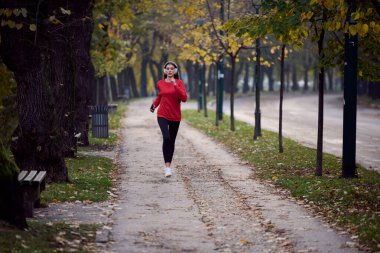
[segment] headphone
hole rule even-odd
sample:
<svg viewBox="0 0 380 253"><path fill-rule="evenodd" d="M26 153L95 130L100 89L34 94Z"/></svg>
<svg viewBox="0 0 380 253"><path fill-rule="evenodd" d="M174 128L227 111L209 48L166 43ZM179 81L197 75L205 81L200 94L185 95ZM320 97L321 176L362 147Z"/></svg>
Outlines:
<svg viewBox="0 0 380 253"><path fill-rule="evenodd" d="M176 63L171 61L169 61L165 63L164 66L164 70L163 68L164 74L167 74L166 66L170 64L174 66L174 74L177 74L178 72L178 67Z"/></svg>

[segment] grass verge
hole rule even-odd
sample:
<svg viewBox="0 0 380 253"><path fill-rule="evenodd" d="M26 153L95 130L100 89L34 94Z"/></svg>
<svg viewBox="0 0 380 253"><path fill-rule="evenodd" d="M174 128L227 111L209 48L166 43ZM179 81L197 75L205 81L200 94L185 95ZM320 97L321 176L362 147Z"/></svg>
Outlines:
<svg viewBox="0 0 380 253"><path fill-rule="evenodd" d="M100 202L108 199L109 191L112 185L111 178L113 166L112 159L96 156L78 154L77 158L66 158L65 161L68 168L69 177L71 181L70 183L61 183L49 184L41 194L43 202L57 202L70 201L72 202L77 200L82 201ZM90 130L89 135L89 140L91 144L89 147L79 147L78 151L112 150L116 144L118 137L114 130L115 130L121 127L121 121L127 109L127 102L119 102L116 112L109 114L109 128L111 131L108 139L98 138L93 138Z"/></svg>
<svg viewBox="0 0 380 253"><path fill-rule="evenodd" d="M235 132L230 131L229 117L224 115L219 127L215 127L215 112L209 110L209 117L205 118L202 113L192 110L183 110L183 117L189 124L227 146L243 160L254 166L256 175L263 180L269 180L282 187L289 190L293 196L306 202L311 205L316 213L328 219L332 224L343 228L349 232L357 235L360 243L376 251L380 250L380 176L377 172L369 171L358 165L358 178L350 179L341 178L341 158L326 153L323 157L323 176L319 177L314 175L316 156L316 150L305 147L296 142L286 138L283 139L284 153L278 153L278 133L262 130L263 137L253 142L253 126L243 122L235 121Z"/></svg>
<svg viewBox="0 0 380 253"><path fill-rule="evenodd" d="M107 200L108 196L107 190L109 191L112 183L111 180L111 175L113 164L111 159L97 156L80 155L76 158L69 158L65 160L68 167L68 171L71 182L69 183L56 183L47 185L46 189L41 193L43 202L53 202L74 201L78 200L83 201L89 201L98 202Z"/></svg>
<svg viewBox="0 0 380 253"><path fill-rule="evenodd" d="M95 248L96 231L97 225L91 224L71 225L63 223L59 223L28 221L29 229L25 231L14 229L0 225L0 246L1 244L0 252L8 253L15 252L20 252L24 253L31 252L93 252Z"/></svg>

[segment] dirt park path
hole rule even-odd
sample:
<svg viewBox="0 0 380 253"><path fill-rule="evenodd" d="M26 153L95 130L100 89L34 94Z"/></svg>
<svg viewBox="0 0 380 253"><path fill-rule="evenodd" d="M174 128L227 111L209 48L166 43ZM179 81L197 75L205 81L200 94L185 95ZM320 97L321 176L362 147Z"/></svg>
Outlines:
<svg viewBox="0 0 380 253"><path fill-rule="evenodd" d="M125 128L122 134L123 141L117 158L120 166L121 176L117 202L111 217L113 225L110 230L111 241L105 250L109 252L318 252L358 252L352 239L347 235L337 232L308 212L306 207L300 205L267 183L260 182L255 175L254 168L247 166L220 145L183 122L179 130L173 164L173 176L169 179L164 178L163 160L161 151L162 139L156 120L156 115L149 112L150 98L130 103L124 123Z"/></svg>

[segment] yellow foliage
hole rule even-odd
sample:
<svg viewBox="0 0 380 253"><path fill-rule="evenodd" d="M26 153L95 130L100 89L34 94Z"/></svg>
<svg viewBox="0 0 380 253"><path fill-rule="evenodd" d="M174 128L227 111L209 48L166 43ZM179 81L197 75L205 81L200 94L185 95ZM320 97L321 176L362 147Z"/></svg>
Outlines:
<svg viewBox="0 0 380 253"><path fill-rule="evenodd" d="M341 23L339 21L335 23L335 29L338 30L341 28Z"/></svg>
<svg viewBox="0 0 380 253"><path fill-rule="evenodd" d="M352 13L351 14L351 19L356 20L358 20L360 17L360 12L354 12Z"/></svg>
<svg viewBox="0 0 380 253"><path fill-rule="evenodd" d="M334 7L334 0L324 0L323 3L324 7L328 9L329 10L333 9Z"/></svg>
<svg viewBox="0 0 380 253"><path fill-rule="evenodd" d="M37 28L35 24L30 24L29 26L29 30L34 32L34 30L35 32Z"/></svg>
<svg viewBox="0 0 380 253"><path fill-rule="evenodd" d="M357 35L358 31L358 29L357 25L352 25L348 27L349 31L350 34L354 36Z"/></svg>
<svg viewBox="0 0 380 253"><path fill-rule="evenodd" d="M12 9L5 9L3 12L5 16L9 18L9 16L10 18L13 12Z"/></svg>
<svg viewBox="0 0 380 253"><path fill-rule="evenodd" d="M120 28L124 31L129 30L131 28L130 25L126 24L122 24Z"/></svg>
<svg viewBox="0 0 380 253"><path fill-rule="evenodd" d="M359 31L359 35L362 36L364 36L368 33L369 27L367 24L363 24L360 29Z"/></svg>
<svg viewBox="0 0 380 253"><path fill-rule="evenodd" d="M116 18L112 17L111 18L111 22L113 26L117 26L118 24L118 20Z"/></svg>
<svg viewBox="0 0 380 253"><path fill-rule="evenodd" d="M107 34L108 32L108 36L111 38L114 37L115 34L114 34L113 30L109 29L108 28Z"/></svg>

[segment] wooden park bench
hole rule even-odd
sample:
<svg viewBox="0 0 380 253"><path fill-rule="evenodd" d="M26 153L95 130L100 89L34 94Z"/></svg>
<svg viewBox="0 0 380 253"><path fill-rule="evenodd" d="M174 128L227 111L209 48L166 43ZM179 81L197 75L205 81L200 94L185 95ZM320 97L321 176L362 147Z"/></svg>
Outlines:
<svg viewBox="0 0 380 253"><path fill-rule="evenodd" d="M40 207L40 193L45 189L45 185L46 171L36 171L34 170L30 171L22 170L18 176L18 180L22 187L24 196L24 201L25 217L33 217L33 208L37 208Z"/></svg>

